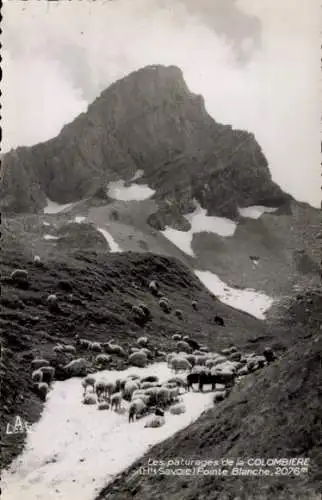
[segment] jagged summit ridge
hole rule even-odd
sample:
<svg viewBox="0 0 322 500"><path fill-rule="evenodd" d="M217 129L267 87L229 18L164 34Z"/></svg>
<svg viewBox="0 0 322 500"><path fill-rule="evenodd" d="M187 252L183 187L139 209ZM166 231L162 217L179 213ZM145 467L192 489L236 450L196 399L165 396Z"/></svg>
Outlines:
<svg viewBox="0 0 322 500"><path fill-rule="evenodd" d="M46 196L58 203L67 203L91 196L109 182L121 179L128 180L140 169L145 173L139 181L147 183L156 191L155 198L160 203L160 211L155 216L162 221L169 209L162 205L163 199L172 200L180 212L190 210L193 197L211 214L236 216L238 205L263 204L278 207L290 198L272 181L266 159L253 134L243 131L233 130L231 126L218 124L206 111L202 97L189 91L180 69L174 66L155 65L141 68L111 85L89 106L87 112L80 115L72 122L64 127L58 136L46 142L30 147L20 147L4 156L0 207L3 212L39 212L46 205Z"/></svg>

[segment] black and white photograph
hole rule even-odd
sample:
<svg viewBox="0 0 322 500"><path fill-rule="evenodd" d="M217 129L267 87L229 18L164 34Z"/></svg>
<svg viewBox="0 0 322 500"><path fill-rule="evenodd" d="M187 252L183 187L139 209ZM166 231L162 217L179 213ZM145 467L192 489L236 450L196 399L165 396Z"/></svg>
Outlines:
<svg viewBox="0 0 322 500"><path fill-rule="evenodd" d="M322 270L321 5L315 0L4 0L1 12L1 164L0 187L1 236L0 267L0 499L10 500L322 500Z"/></svg>

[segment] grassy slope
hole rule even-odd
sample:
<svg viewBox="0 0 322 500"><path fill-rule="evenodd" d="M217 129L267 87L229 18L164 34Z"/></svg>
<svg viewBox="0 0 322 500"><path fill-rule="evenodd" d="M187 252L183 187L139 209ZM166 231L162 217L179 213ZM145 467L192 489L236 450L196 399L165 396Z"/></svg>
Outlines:
<svg viewBox="0 0 322 500"><path fill-rule="evenodd" d="M234 389L229 398L204 415L197 421L168 440L152 448L149 453L131 467L100 494L99 500L125 500L131 498L142 500L153 498L160 500L264 500L269 499L289 500L320 499L322 494L322 342L320 326L322 322L322 292L302 294L288 305L283 321L276 327L280 334L298 340L279 360L257 374L247 376L238 389ZM230 476L226 478L163 476L144 476L134 474L140 465L146 465L149 458L166 460L178 457L183 458L214 459L245 457L273 458L295 456L310 457L309 473L298 477L283 476L267 478Z"/></svg>
<svg viewBox="0 0 322 500"><path fill-rule="evenodd" d="M47 356L56 366L60 360L51 351L56 342L74 342L76 334L92 340L107 341L113 338L126 349L135 343L135 339L143 334L149 335L153 345L163 350L172 350L175 346L171 338L174 333L190 334L201 342L205 342L214 349L226 346L232 342L243 347L260 348L260 344L252 344L259 336L264 343L269 340L265 325L254 318L230 308L217 301L179 261L149 254L110 254L94 252L69 253L60 252L45 261L43 268L35 267L29 247L13 246L7 238L0 259L0 266L2 286L0 320L0 339L5 349L3 355L1 370L2 385L1 389L0 422L2 430L17 414L32 422L38 418L42 408L40 401L32 391L30 360L36 356ZM174 314L166 315L160 309L157 301L149 292L147 286L151 278L157 278L165 295L169 298L175 307L180 307L184 314L184 320L180 321ZM143 300L152 311L152 319L144 328L137 326L130 317L131 306ZM5 446L2 452L2 465L6 465L21 448L21 437L1 436ZM13 285L8 277L14 268L28 269L30 286L26 290ZM45 299L49 293L57 293L61 306L62 314L52 315L48 310ZM214 314L220 314L226 321L226 327L217 327L214 322ZM126 361L121 358L115 358L111 366L115 368L126 367ZM192 299L198 299L199 311L195 312L191 307ZM84 356L83 352L79 351L76 356ZM66 292L66 283L71 287Z"/></svg>

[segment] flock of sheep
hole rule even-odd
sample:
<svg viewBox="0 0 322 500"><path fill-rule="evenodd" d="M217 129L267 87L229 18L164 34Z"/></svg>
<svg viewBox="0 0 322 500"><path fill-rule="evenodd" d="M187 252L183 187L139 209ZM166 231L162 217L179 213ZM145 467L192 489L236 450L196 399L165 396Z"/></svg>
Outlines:
<svg viewBox="0 0 322 500"><path fill-rule="evenodd" d="M246 354L239 352L235 346L216 352L209 352L208 347L189 337L174 333L172 339L175 343L175 351L168 354L157 350L153 352L148 337L137 338L137 345L130 348L129 352L113 341L105 342L94 342L76 337L76 345L57 344L53 349L55 355L61 353L67 356L68 361L62 368L68 377L82 377L83 397L83 404L97 404L99 410L111 409L121 413L127 412L123 402L127 401L129 422L148 414L154 413L153 419L146 423L146 426L158 427L164 424L164 412L167 408L172 414L179 414L186 411L182 398L181 393L189 390L197 383L199 391L203 391L204 385L210 385L214 393L213 399L215 403L227 397L234 383L244 376L261 368L275 360L276 356L270 348L266 348L261 356L254 354ZM78 349L94 354L94 371L108 369L112 355L127 359L129 364L136 367L145 367L154 359L157 352L159 360L167 361L168 365L174 372L174 376L162 384L154 374L141 379L137 374L112 382L104 379L98 380L91 372L92 368L84 357L69 359L76 355ZM36 391L44 401L55 376L55 369L47 359L34 359L31 364L33 370L31 376ZM159 284L152 280L149 284L150 293L159 298L159 306L167 315L173 310L168 299L161 294ZM148 307L144 303L133 306L132 313L135 320L144 323L151 315ZM25 283L28 279L28 272L18 268L10 275L13 280ZM47 297L48 308L53 313L59 310L58 298L54 293ZM183 312L177 308L174 313L179 319L183 319ZM216 323L223 325L223 319L216 316ZM198 310L197 301L192 301L193 310ZM42 265L37 255L34 260L36 265ZM89 394L88 388L92 389ZM179 376L180 371L183 375Z"/></svg>

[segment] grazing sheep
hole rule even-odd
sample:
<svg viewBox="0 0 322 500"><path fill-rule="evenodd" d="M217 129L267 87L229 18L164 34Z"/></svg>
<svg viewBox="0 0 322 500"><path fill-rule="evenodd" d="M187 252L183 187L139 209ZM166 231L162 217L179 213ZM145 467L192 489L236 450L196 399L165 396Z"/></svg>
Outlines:
<svg viewBox="0 0 322 500"><path fill-rule="evenodd" d="M192 366L192 367L195 366L196 362L196 356L195 356L192 354L187 354L185 358L187 359Z"/></svg>
<svg viewBox="0 0 322 500"><path fill-rule="evenodd" d="M201 365L196 365L192 368L191 373L197 373L206 372L208 371L205 366Z"/></svg>
<svg viewBox="0 0 322 500"><path fill-rule="evenodd" d="M103 348L100 342L91 342L89 348L92 352L101 352L99 353L103 352Z"/></svg>
<svg viewBox="0 0 322 500"><path fill-rule="evenodd" d="M171 312L171 307L169 301L166 297L162 297L159 301L159 305L163 312L167 313L167 314Z"/></svg>
<svg viewBox="0 0 322 500"><path fill-rule="evenodd" d="M196 310L198 309L198 305L197 301L193 300L192 303L192 307L195 311Z"/></svg>
<svg viewBox="0 0 322 500"><path fill-rule="evenodd" d="M239 352L235 352L231 353L228 359L231 361L234 361L239 362L241 360L242 356L243 355Z"/></svg>
<svg viewBox="0 0 322 500"><path fill-rule="evenodd" d="M170 393L170 389L169 389L164 386L161 387L157 389L157 398L158 404L162 407L164 407L170 402L171 398Z"/></svg>
<svg viewBox="0 0 322 500"><path fill-rule="evenodd" d="M113 410L113 406L117 412L121 407L122 399L122 392L117 392L112 395L110 401L111 406L111 410Z"/></svg>
<svg viewBox="0 0 322 500"><path fill-rule="evenodd" d="M196 356L195 359L196 365L203 366L205 366L207 358L204 354L203 356Z"/></svg>
<svg viewBox="0 0 322 500"><path fill-rule="evenodd" d="M94 391L97 396L98 402L103 396L103 398L105 397L107 392L106 385L106 381L102 380L98 380L100 381L96 381L93 388Z"/></svg>
<svg viewBox="0 0 322 500"><path fill-rule="evenodd" d="M86 339L79 339L79 337L76 341L76 345L77 345L82 348L89 349L92 343L92 342Z"/></svg>
<svg viewBox="0 0 322 500"><path fill-rule="evenodd" d="M43 374L43 378L42 381L49 383L50 383L53 381L55 374L55 368L51 366L44 366L39 369L42 373Z"/></svg>
<svg viewBox="0 0 322 500"><path fill-rule="evenodd" d="M173 388L169 388L169 402L173 402L179 395L179 387L175 387Z"/></svg>
<svg viewBox="0 0 322 500"><path fill-rule="evenodd" d="M151 312L148 306L144 303L140 303L138 307L143 311L146 318L147 319L149 319L151 316Z"/></svg>
<svg viewBox="0 0 322 500"><path fill-rule="evenodd" d="M140 348L136 347L131 347L130 350L131 355L133 353L141 351L140 350Z"/></svg>
<svg viewBox="0 0 322 500"><path fill-rule="evenodd" d="M270 363L276 360L277 357L273 350L269 347L265 347L264 351L263 352L264 357L265 357L267 362Z"/></svg>
<svg viewBox="0 0 322 500"><path fill-rule="evenodd" d="M31 377L34 383L39 383L43 381L43 373L40 369L36 369L38 370L33 371Z"/></svg>
<svg viewBox="0 0 322 500"><path fill-rule="evenodd" d="M81 381L84 390L84 394L86 394L87 390L87 387L91 387L93 392L95 391L95 387L96 381L95 377L92 375L88 375Z"/></svg>
<svg viewBox="0 0 322 500"><path fill-rule="evenodd" d="M136 352L130 355L128 359L131 364L138 367L144 367L146 366L148 361L147 356L145 352L139 351L140 352Z"/></svg>
<svg viewBox="0 0 322 500"><path fill-rule="evenodd" d="M33 261L35 264L35 265L40 267L42 265L41 260L39 255L35 255Z"/></svg>
<svg viewBox="0 0 322 500"><path fill-rule="evenodd" d="M182 357L177 356L172 358L170 364L171 367L175 372L180 371L190 370L192 367L188 360Z"/></svg>
<svg viewBox="0 0 322 500"><path fill-rule="evenodd" d="M209 352L209 348L206 346L201 346L200 345L199 350L204 353L208 353Z"/></svg>
<svg viewBox="0 0 322 500"><path fill-rule="evenodd" d="M118 392L116 390L116 383L107 381L105 384L106 393L107 393L110 398L114 392Z"/></svg>
<svg viewBox="0 0 322 500"><path fill-rule="evenodd" d="M83 399L83 404L89 405L93 405L97 403L96 395L94 394L86 394Z"/></svg>
<svg viewBox="0 0 322 500"><path fill-rule="evenodd" d="M175 315L178 319L183 320L183 311L179 309L176 309L175 311Z"/></svg>
<svg viewBox="0 0 322 500"><path fill-rule="evenodd" d="M237 348L234 346L233 346L229 348L230 354L232 354L237 352Z"/></svg>
<svg viewBox="0 0 322 500"><path fill-rule="evenodd" d="M149 289L150 291L153 295L158 296L159 292L159 287L160 289L158 282L154 280L152 280L149 284Z"/></svg>
<svg viewBox="0 0 322 500"><path fill-rule="evenodd" d="M150 317L150 312L146 306L146 309L138 305L133 305L131 313L134 319L138 324L143 326L146 322L149 317ZM146 312L149 311L149 313Z"/></svg>
<svg viewBox="0 0 322 500"><path fill-rule="evenodd" d="M76 348L74 346L70 345L63 345L63 352L74 354L76 353Z"/></svg>
<svg viewBox="0 0 322 500"><path fill-rule="evenodd" d="M176 335L175 333L172 337L172 340L177 341L182 339L182 335L176 333Z"/></svg>
<svg viewBox="0 0 322 500"><path fill-rule="evenodd" d="M124 385L124 388L123 397L125 400L130 401L133 393L136 390L140 388L140 384L137 382L132 380L128 380Z"/></svg>
<svg viewBox="0 0 322 500"><path fill-rule="evenodd" d="M41 368L45 366L49 366L49 361L44 359L39 359L37 358L31 361L31 365L33 369L37 369Z"/></svg>
<svg viewBox="0 0 322 500"><path fill-rule="evenodd" d="M103 401L99 403L97 409L100 410L108 410L110 407L109 403L107 401Z"/></svg>
<svg viewBox="0 0 322 500"><path fill-rule="evenodd" d="M64 351L64 346L61 344L57 344L55 347L54 345L53 352L58 353L60 353Z"/></svg>
<svg viewBox="0 0 322 500"><path fill-rule="evenodd" d="M42 400L45 401L49 390L49 387L47 383L45 382L41 382L37 384L37 391Z"/></svg>
<svg viewBox="0 0 322 500"><path fill-rule="evenodd" d="M199 342L198 342L194 339L190 338L185 341L191 346L192 350L198 350L200 346Z"/></svg>
<svg viewBox="0 0 322 500"><path fill-rule="evenodd" d="M147 389L151 387L154 387L155 385L155 383L153 382L143 382L142 384L141 382L141 388L144 389L142 390Z"/></svg>
<svg viewBox="0 0 322 500"><path fill-rule="evenodd" d="M176 353L172 352L168 354L166 358L167 363L168 367L171 367L171 363L172 359L176 357L177 355Z"/></svg>
<svg viewBox="0 0 322 500"><path fill-rule="evenodd" d="M180 403L181 404L176 404L172 406L170 406L169 410L171 414L175 415L179 415L186 412L186 406L184 404Z"/></svg>
<svg viewBox="0 0 322 500"><path fill-rule="evenodd" d="M111 359L110 355L106 354L100 354L96 356L95 361L96 364L101 365L104 367L108 365Z"/></svg>
<svg viewBox="0 0 322 500"><path fill-rule="evenodd" d="M237 376L244 376L248 374L248 370L247 367L244 366L244 367L237 371Z"/></svg>
<svg viewBox="0 0 322 500"><path fill-rule="evenodd" d="M133 421L134 420L134 416L137 416L138 414L143 412L146 408L146 406L144 402L140 399L136 399L135 401L132 401L129 407L129 422Z"/></svg>
<svg viewBox="0 0 322 500"><path fill-rule="evenodd" d="M137 344L141 347L146 347L148 343L148 338L146 337L139 337L137 340Z"/></svg>
<svg viewBox="0 0 322 500"><path fill-rule="evenodd" d="M56 294L49 294L47 298L47 302L49 311L53 313L59 311L58 300Z"/></svg>
<svg viewBox="0 0 322 500"><path fill-rule="evenodd" d="M141 348L140 351L145 353L149 359L153 359L153 354L151 350L147 348Z"/></svg>
<svg viewBox="0 0 322 500"><path fill-rule="evenodd" d="M217 315L216 315L214 319L214 321L217 325L221 326L225 326L225 323L223 318Z"/></svg>
<svg viewBox="0 0 322 500"><path fill-rule="evenodd" d="M205 366L209 369L211 369L214 365L215 367L215 360L213 359L207 359L205 363Z"/></svg>
<svg viewBox="0 0 322 500"><path fill-rule="evenodd" d="M11 272L10 276L11 280L17 282L15 283L24 284L28 282L28 271L23 269L15 269L15 270Z"/></svg>
<svg viewBox="0 0 322 500"><path fill-rule="evenodd" d="M144 427L147 428L157 428L162 426L165 424L165 420L164 417L160 416L154 416L154 417L145 423Z"/></svg>
<svg viewBox="0 0 322 500"><path fill-rule="evenodd" d="M223 356L227 356L230 355L230 349L228 348L226 348L220 351Z"/></svg>
<svg viewBox="0 0 322 500"><path fill-rule="evenodd" d="M180 340L177 343L177 350L180 350L186 353L190 354L192 351L191 347L189 345L186 341Z"/></svg>
<svg viewBox="0 0 322 500"><path fill-rule="evenodd" d="M87 369L86 360L83 358L79 358L75 360L73 360L66 365L65 364L64 368L68 374L69 373L72 376L81 376L81 377L86 375Z"/></svg>

